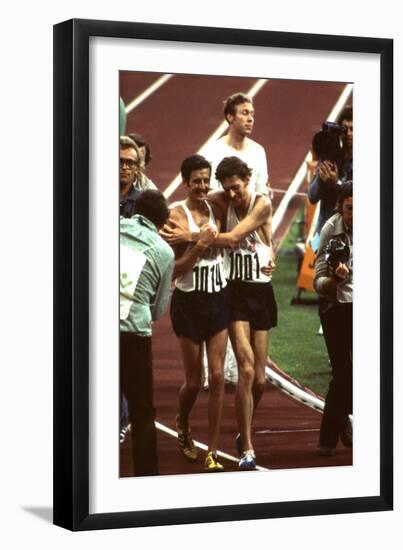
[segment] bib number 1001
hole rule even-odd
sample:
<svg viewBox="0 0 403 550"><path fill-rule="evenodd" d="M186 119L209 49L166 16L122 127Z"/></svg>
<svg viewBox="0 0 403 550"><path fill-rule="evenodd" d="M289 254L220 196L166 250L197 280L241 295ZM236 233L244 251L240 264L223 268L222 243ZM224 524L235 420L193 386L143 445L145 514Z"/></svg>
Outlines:
<svg viewBox="0 0 403 550"><path fill-rule="evenodd" d="M245 255L239 253L233 252L229 252L230 264L230 273L229 280L237 280L250 281L255 280L260 278L260 266L258 254L256 252L253 256L249 254ZM253 276L255 273L255 277Z"/></svg>
<svg viewBox="0 0 403 550"><path fill-rule="evenodd" d="M217 292L223 288L223 282L221 277L220 266L217 264L209 266L198 266L193 269L194 279L194 289L198 291L205 292Z"/></svg>

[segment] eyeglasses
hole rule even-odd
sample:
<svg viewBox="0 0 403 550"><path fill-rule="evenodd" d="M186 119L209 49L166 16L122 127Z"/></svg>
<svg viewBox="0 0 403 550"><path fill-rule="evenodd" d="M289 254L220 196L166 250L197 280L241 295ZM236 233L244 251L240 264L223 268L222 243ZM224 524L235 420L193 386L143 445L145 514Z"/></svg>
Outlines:
<svg viewBox="0 0 403 550"><path fill-rule="evenodd" d="M122 168L126 165L129 169L133 169L134 167L135 166L139 164L138 161L135 161L131 159L120 158L120 168Z"/></svg>

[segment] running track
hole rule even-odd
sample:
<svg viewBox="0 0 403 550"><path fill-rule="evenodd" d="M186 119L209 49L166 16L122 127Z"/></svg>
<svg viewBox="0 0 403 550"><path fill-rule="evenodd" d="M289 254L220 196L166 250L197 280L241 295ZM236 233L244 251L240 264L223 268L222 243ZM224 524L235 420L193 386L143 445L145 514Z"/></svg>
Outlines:
<svg viewBox="0 0 403 550"><path fill-rule="evenodd" d="M128 113L126 133L135 132L141 133L151 145L153 158L146 173L164 192L177 175L183 159L199 150L222 122L222 100L235 91L247 92L257 81L252 78L240 78L175 75ZM271 186L275 191L273 203L275 210L305 157L313 135L327 117L344 88L344 84L282 80L268 80L254 98L256 117L252 138L264 146L268 157ZM352 452L339 444L335 457L324 458L316 456L315 451L317 445L321 414L297 402L268 383L258 408L253 427L255 448L259 466L266 469L294 468L344 465L352 465ZM178 390L184 380L178 344L171 328L169 316L165 315L154 327L153 341L154 359L154 391L157 422L168 430L175 430ZM204 451L200 451L198 463L190 464L179 452L174 434L158 429L158 450L161 475L203 472ZM220 450L233 457L221 459L226 471L237 470L234 438L237 430L235 421L234 388L226 385L220 444ZM126 105L141 94L162 75L153 73L120 72L120 94ZM207 406L208 392L202 390L192 413L191 422L194 439L204 444L207 440ZM121 447L120 476L132 476L129 436ZM285 217L274 237L276 243L280 242L301 199L296 196L290 203ZM170 202L185 197L180 186L170 197Z"/></svg>

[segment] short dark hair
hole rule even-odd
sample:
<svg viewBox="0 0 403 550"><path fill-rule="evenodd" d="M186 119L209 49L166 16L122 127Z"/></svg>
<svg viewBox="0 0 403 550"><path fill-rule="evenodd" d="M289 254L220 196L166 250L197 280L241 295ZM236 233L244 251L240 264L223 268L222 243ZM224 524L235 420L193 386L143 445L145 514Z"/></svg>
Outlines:
<svg viewBox="0 0 403 550"><path fill-rule="evenodd" d="M241 92L239 92L227 97L224 101L224 116L227 121L227 114L236 115L236 109L237 105L244 103L251 103L253 106L253 102L252 98Z"/></svg>
<svg viewBox="0 0 403 550"><path fill-rule="evenodd" d="M148 165L152 159L151 150L149 145L141 135L137 133L132 133L128 134L129 139L130 138L136 143L138 147L145 147L145 160L144 158L145 165Z"/></svg>
<svg viewBox="0 0 403 550"><path fill-rule="evenodd" d="M346 199L353 196L353 184L352 180L347 180L342 183L338 197L337 202L336 211L340 213L342 212L342 209L345 198Z"/></svg>
<svg viewBox="0 0 403 550"><path fill-rule="evenodd" d="M165 196L158 190L150 189L140 193L134 204L134 214L139 214L147 218L159 228L165 224L169 216L169 209Z"/></svg>
<svg viewBox="0 0 403 550"><path fill-rule="evenodd" d="M347 106L349 107L345 107L339 116L338 120L340 124L343 120L353 121L353 110L351 106Z"/></svg>
<svg viewBox="0 0 403 550"><path fill-rule="evenodd" d="M229 178L233 176L238 176L240 179L245 180L251 176L252 172L248 165L239 158L240 157L232 156L230 157L225 157L218 165L215 174L216 179L222 183L224 179Z"/></svg>
<svg viewBox="0 0 403 550"><path fill-rule="evenodd" d="M181 175L183 180L189 182L191 175L192 171L199 170L207 168L210 170L210 176L211 174L211 165L203 155L196 154L188 157L182 162L181 169Z"/></svg>

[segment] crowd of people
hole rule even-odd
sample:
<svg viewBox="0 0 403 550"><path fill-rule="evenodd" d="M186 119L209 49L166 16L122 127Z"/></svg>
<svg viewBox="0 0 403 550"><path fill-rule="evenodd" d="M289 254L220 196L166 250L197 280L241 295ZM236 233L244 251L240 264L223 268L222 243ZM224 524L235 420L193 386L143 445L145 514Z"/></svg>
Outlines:
<svg viewBox="0 0 403 550"><path fill-rule="evenodd" d="M272 204L266 155L263 147L250 138L254 122L253 100L241 92L227 98L224 103L224 116L228 124L228 133L213 144L202 154L192 154L181 163L181 178L187 197L168 206L163 195L146 175L146 168L151 159L150 147L138 133L120 137L120 374L123 411L126 401L132 430L132 454L135 475L157 475L158 457L154 418L152 371L152 323L170 307L172 330L178 339L185 379L179 390L176 424L180 452L190 461L197 461L199 451L193 440L190 417L203 383L205 362L208 379L208 449L204 459L204 469L208 472L223 471L218 452L225 379L236 381L235 407L238 430L236 443L239 454L239 470L252 470L257 467L252 431L253 416L265 389L265 367L267 362L270 330L277 325L277 307L271 280L275 265L272 241ZM351 389L351 327L347 322L352 309L352 186L345 188L343 168L324 161L320 164L311 187L320 190L309 200L322 202L326 187L336 186L340 198L338 211L322 228L315 285L320 298L320 313L333 373L325 407L318 450L321 454L333 454L340 434L344 444L352 444L349 417L352 408ZM347 260L331 265L327 260L327 246L331 239L346 243L351 250ZM343 324L343 345L338 345L338 322ZM169 300L172 285L175 289Z"/></svg>

